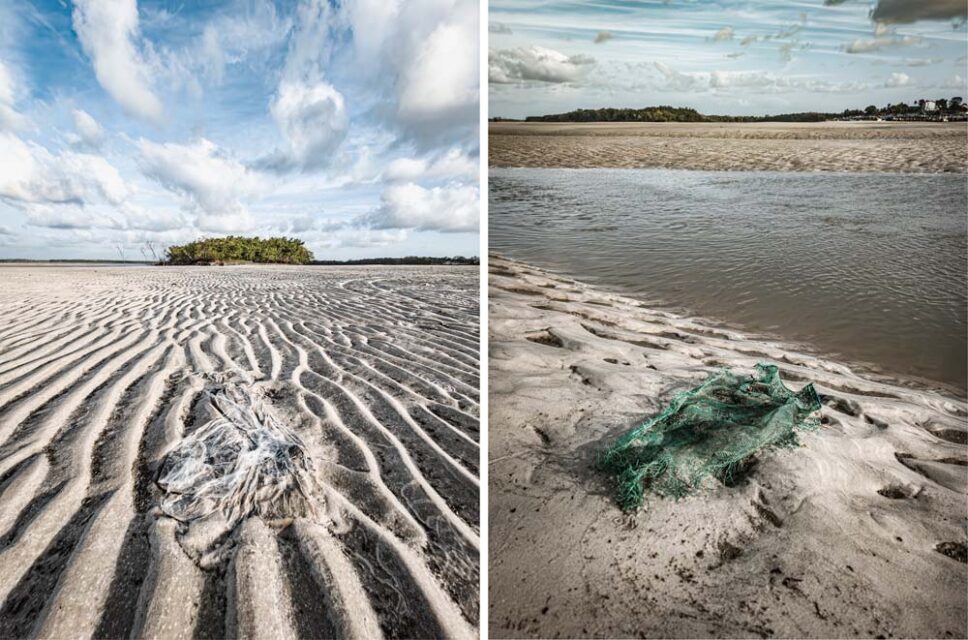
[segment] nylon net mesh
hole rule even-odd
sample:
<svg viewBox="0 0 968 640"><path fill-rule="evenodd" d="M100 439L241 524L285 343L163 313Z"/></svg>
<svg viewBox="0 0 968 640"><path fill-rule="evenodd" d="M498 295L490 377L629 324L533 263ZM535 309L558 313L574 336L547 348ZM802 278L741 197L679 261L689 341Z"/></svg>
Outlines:
<svg viewBox="0 0 968 640"><path fill-rule="evenodd" d="M617 502L627 512L642 506L646 490L660 496L683 497L696 491L705 478L712 476L727 482L759 451L769 447L797 445L797 431L817 429L818 423L813 415L820 407L820 399L812 384L807 384L798 393L788 389L782 381L777 366L760 363L753 376L737 375L726 369L715 373L699 386L677 395L663 412L635 427L602 452L598 466L615 481Z"/></svg>

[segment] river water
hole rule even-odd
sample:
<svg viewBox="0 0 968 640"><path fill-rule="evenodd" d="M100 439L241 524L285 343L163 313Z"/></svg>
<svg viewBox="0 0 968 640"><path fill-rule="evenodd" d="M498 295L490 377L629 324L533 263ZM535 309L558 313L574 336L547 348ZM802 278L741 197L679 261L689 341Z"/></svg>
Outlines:
<svg viewBox="0 0 968 640"><path fill-rule="evenodd" d="M943 384L963 396L968 383L966 309L968 302L968 194L965 175L939 175L587 169L491 169L489 181L489 249L592 284L739 327L803 343L828 356L873 367L884 373L916 377Z"/></svg>

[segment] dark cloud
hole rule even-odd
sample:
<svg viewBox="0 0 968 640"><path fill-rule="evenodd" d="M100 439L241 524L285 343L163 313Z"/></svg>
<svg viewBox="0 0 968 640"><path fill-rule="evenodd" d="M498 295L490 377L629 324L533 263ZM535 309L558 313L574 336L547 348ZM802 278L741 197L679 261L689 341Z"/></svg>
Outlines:
<svg viewBox="0 0 968 640"><path fill-rule="evenodd" d="M877 22L888 23L911 23L923 20L943 20L964 19L968 18L968 3L964 0L878 0L877 4L871 13L871 19ZM824 4L828 6L840 5L851 0L825 0Z"/></svg>

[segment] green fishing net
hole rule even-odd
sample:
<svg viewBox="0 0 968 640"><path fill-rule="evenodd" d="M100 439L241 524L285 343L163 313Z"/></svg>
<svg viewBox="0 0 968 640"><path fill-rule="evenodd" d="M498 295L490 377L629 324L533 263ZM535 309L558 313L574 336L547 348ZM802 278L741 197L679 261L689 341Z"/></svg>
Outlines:
<svg viewBox="0 0 968 640"><path fill-rule="evenodd" d="M635 427L602 452L598 466L616 482L616 500L624 510L631 511L641 507L646 489L660 496L683 497L697 490L705 477L713 476L727 483L759 451L770 446L795 446L797 442L796 430L814 430L819 424L812 414L820 408L820 399L812 384L807 384L798 393L788 389L781 380L776 365L756 364L756 376L737 375L725 369L713 374L698 387L678 394L663 412Z"/></svg>

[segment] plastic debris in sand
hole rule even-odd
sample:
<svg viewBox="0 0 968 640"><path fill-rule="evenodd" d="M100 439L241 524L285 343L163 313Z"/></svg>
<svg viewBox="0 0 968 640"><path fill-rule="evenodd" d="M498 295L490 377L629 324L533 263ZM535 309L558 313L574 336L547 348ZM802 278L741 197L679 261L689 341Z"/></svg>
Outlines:
<svg viewBox="0 0 968 640"><path fill-rule="evenodd" d="M276 418L251 381L236 377L223 381L217 380L202 392L202 412L211 418L188 435L166 456L156 482L164 492L160 506L162 512L180 522L178 539L183 549L202 567L212 566L221 561L227 540L236 527L248 516L257 515L268 521L288 519L315 513L316 481L311 459L299 436Z"/></svg>
<svg viewBox="0 0 968 640"><path fill-rule="evenodd" d="M727 482L758 452L769 447L797 446L797 431L816 429L820 425L813 413L821 408L820 399L812 384L807 384L797 393L786 387L780 378L778 367L763 363L756 365L756 376L742 376L725 369L713 374L699 386L677 395L663 412L632 429L604 451L598 462L600 469L612 476L616 483L616 499L623 510L630 511L640 508L647 490L664 497L683 497L697 491L704 479L711 476Z"/></svg>

